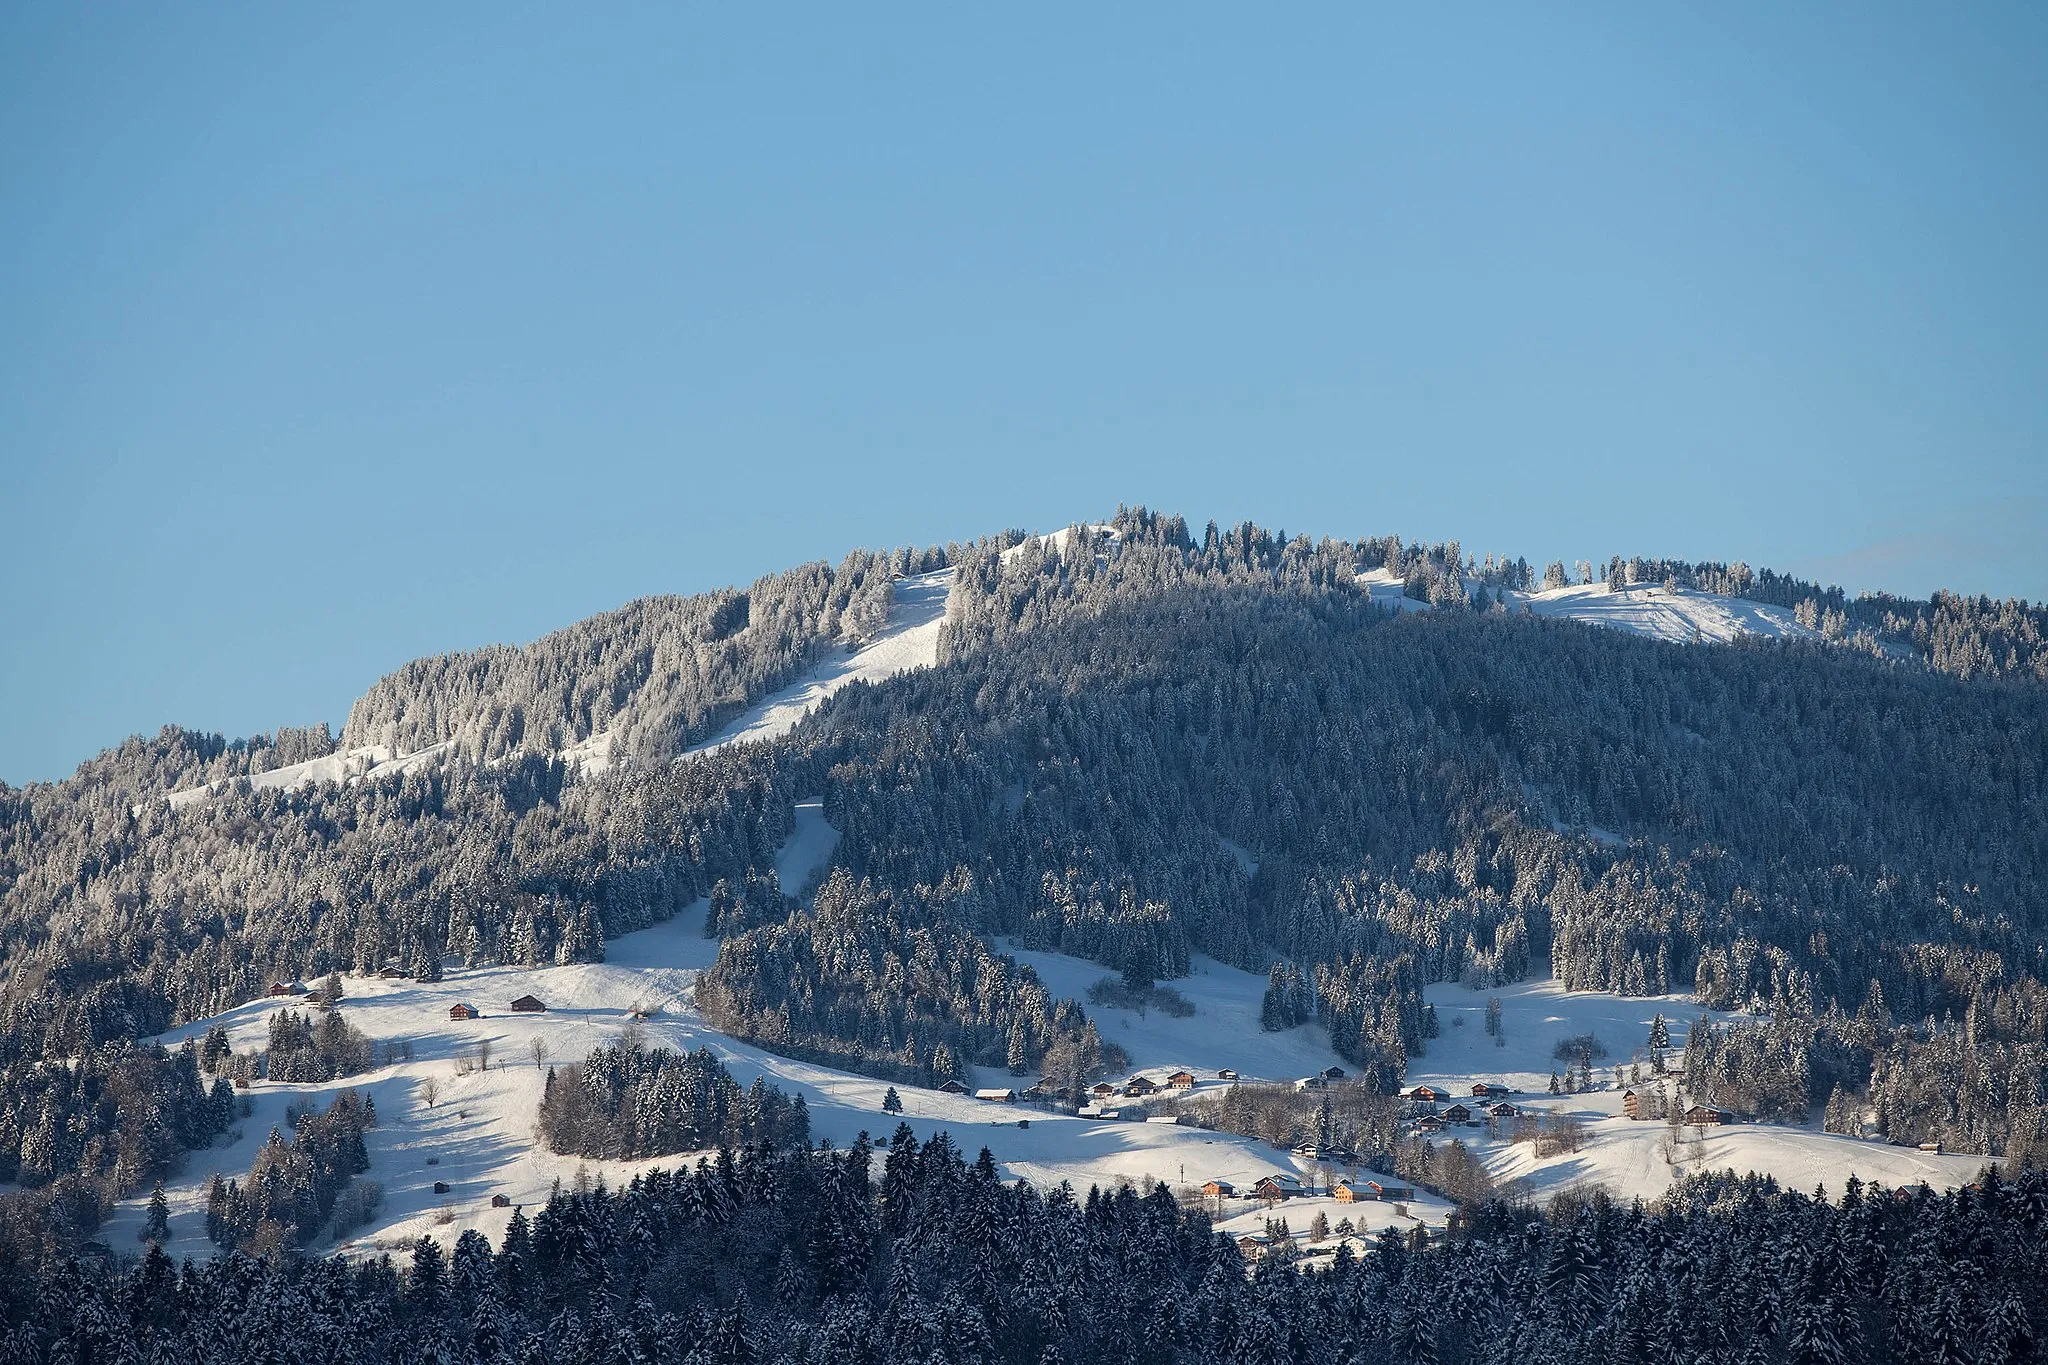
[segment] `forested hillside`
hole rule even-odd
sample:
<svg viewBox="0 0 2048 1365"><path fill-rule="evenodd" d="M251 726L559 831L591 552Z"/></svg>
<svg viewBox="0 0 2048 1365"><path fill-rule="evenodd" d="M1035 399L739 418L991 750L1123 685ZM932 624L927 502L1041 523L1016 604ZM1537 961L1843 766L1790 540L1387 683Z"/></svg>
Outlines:
<svg viewBox="0 0 2048 1365"><path fill-rule="evenodd" d="M1063 554L972 555L961 566L946 668L847 694L797 747L826 777L826 801L846 872L910 912L1094 959L1138 979L1181 975L1194 949L1258 970L1277 952L1303 983L1286 1013L1321 1016L1342 1053L1390 1083L1425 1042L1418 987L1431 980L1509 981L1549 967L1569 986L1641 994L1694 989L1704 1005L1769 1011L1770 1023L1695 1063L1706 1091L1751 1114L1766 1092L1875 1108L1890 1135L2024 1151L2044 1141L2042 944L2048 823L2039 820L2048 695L2030 681L1959 680L1826 644L1677 647L1485 609L1391 616L1350 586L1361 560L1401 549L1271 541L1248 529L1192 543L1175 523L1130 516L1114 540L1077 534ZM842 1023L815 1006L836 984L754 945L776 928L730 939L710 982L752 1006L732 1027L777 1047L844 1046ZM1001 1066L1005 1051L990 1038L970 1058ZM1424 554L1407 571L1426 585L1435 571ZM1256 856L1252 875L1224 841Z"/></svg>
<svg viewBox="0 0 2048 1365"><path fill-rule="evenodd" d="M986 948L993 933L1097 960L1138 984L1183 973L1196 950L1257 971L1282 962L1273 1022L1320 1017L1340 1051L1385 1084L1427 1043L1421 985L1541 976L1626 993L1697 990L1703 1003L1769 1016L1687 1065L1735 1108L1873 1111L1886 1135L2019 1153L2044 1142L2048 822L2040 819L2048 698L2036 674L2037 610L1957 599L1858 607L1777 574L1613 559L1612 580L1654 577L1786 603L1814 622L1815 642L1681 646L1524 615L1512 606L1536 577L1526 561L1385 539L1318 541L1126 511L1109 528L811 565L737 591L637 603L533 644L419 661L378 684L357 705L339 745L439 754L402 775L280 788L235 781L182 808L163 793L319 758L338 744L319 727L237 744L175 730L110 751L65 782L0 794L0 1072L24 1132L46 1067L222 1010L283 981L393 966L429 978L447 963L593 961L607 941L710 895L726 945L701 997L721 1027L794 1055L927 1084L976 1066L1077 1075L1117 1060L1080 1010ZM952 565L941 667L846 689L786 739L674 757L827 649L846 649L886 620L892 576ZM808 911L783 897L771 870L800 798L819 797L841 835L826 892ZM1360 585L1369 572L1431 610L1394 613ZM93 1198L132 1191L142 1167L108 1162ZM562 756L604 736L609 768Z"/></svg>

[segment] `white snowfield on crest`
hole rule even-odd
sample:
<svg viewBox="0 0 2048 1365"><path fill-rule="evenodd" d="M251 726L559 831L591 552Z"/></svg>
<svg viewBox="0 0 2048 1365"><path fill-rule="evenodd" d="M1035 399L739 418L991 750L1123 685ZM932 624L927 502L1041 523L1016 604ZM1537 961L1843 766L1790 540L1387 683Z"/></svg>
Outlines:
<svg viewBox="0 0 2048 1365"><path fill-rule="evenodd" d="M1508 612L1609 627L1673 643L1728 644L1745 635L1781 639L1819 639L1818 634L1797 622L1791 611L1744 599L1643 582L1614 589L1601 582L1530 592L1502 592ZM1428 604L1405 596L1405 580L1384 567L1358 575L1354 582L1379 605L1407 613L1429 610ZM1477 578L1464 580L1468 593L1482 586Z"/></svg>

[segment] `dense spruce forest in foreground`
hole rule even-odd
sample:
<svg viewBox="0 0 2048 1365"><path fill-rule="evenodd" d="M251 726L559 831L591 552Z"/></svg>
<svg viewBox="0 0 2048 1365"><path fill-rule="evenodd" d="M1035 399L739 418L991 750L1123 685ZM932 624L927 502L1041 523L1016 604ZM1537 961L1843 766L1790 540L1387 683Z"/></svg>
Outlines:
<svg viewBox="0 0 2048 1365"><path fill-rule="evenodd" d="M922 1085L980 1066L1079 1079L1118 1064L1086 1013L990 945L991 935L1094 959L1135 989L1184 974L1195 951L1275 976L1274 1026L1315 1018L1370 1083L1389 1090L1428 1041L1421 986L1451 978L1484 985L1555 973L1567 986L1639 994L1682 990L1756 1020L1702 1037L1684 1064L1693 1094L1760 1118L1823 1112L1849 1131L2021 1158L2048 1149L2047 659L2040 608L1961 597L1860 599L1747 567L1611 558L1605 577L1730 592L1787 607L1814 629L1809 641L1682 646L1515 613L1506 594L1538 585L1527 562L1387 539L1323 541L1129 511L1053 545L1018 535L806 566L735 591L638 602L533 643L418 661L372 687L338 738L317 727L236 743L173 729L111 749L62 783L0 790L0 1141L22 1183L10 1221L88 1236L111 1199L136 1194L224 1124L206 1077L139 1041L263 994L269 983L391 968L433 977L448 963L573 963L708 896L721 948L697 998L716 1026L787 1054ZM847 689L784 739L684 756L754 700L883 627L896 577L947 569L954 575L937 668ZM772 872L799 800L817 797L841 835L823 890L806 906ZM248 780L285 764L354 753L352 779L275 788ZM641 1126L575 1121L566 1146L644 1150ZM1357 580L1391 571L1430 612L1390 613ZM426 751L431 760L362 778L373 761ZM53 1161L44 1135L92 1159Z"/></svg>
<svg viewBox="0 0 2048 1365"><path fill-rule="evenodd" d="M292 1359L538 1365L674 1360L694 1364L935 1365L1227 1362L1280 1365L1556 1365L1597 1359L1627 1365L1739 1361L1747 1365L1999 1365L2039 1358L2048 1270L2048 1178L2033 1170L1949 1193L1851 1186L1834 1199L1731 1176L1693 1177L1653 1211L1599 1200L1553 1207L1547 1218L1496 1203L1479 1207L1461 1234L1420 1248L1388 1230L1362 1258L1342 1250L1326 1268L1296 1274L1283 1254L1247 1265L1237 1246L1162 1188L1086 1192L1001 1184L988 1152L969 1164L942 1133L922 1143L903 1127L885 1149L724 1151L690 1171L649 1173L617 1191L561 1192L531 1219L519 1211L497 1249L472 1230L448 1248L423 1238L402 1261L229 1256L180 1268L153 1247L137 1262L65 1260L38 1278L0 1273L0 1314L10 1361L242 1363Z"/></svg>

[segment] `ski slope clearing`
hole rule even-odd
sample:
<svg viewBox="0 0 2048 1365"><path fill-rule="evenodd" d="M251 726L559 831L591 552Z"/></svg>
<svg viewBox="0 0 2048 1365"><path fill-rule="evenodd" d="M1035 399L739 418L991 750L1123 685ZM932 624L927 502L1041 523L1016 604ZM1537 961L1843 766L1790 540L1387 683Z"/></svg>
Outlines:
<svg viewBox="0 0 2048 1365"><path fill-rule="evenodd" d="M449 746L445 741L404 755L384 746L369 746L335 753L249 775L249 784L257 790L291 790L311 784L368 781L403 775L421 767L438 763ZM164 799L174 810L198 804L224 788L227 782L218 782L168 793Z"/></svg>
<svg viewBox="0 0 2048 1365"><path fill-rule="evenodd" d="M1785 1186L1809 1191L1823 1183L1838 1196L1849 1175L1894 1187L1924 1183L1941 1189L1969 1182L1988 1160L1982 1155L1932 1153L1820 1131L1818 1126L1742 1123L1720 1128L1682 1127L1670 1143L1665 1122L1624 1118L1623 1097L1631 1081L1614 1074L1638 1063L1649 1078L1646 1041L1652 1017L1661 1012L1667 1022L1672 1066L1678 1067L1687 1034L1699 1019L1723 1023L1737 1016L1707 1012L1684 996L1629 998L1594 992L1567 992L1553 979L1475 991L1444 982L1424 989L1439 1018L1440 1035L1409 1067L1407 1085L1436 1085L1463 1101L1476 1081L1506 1085L1513 1104L1536 1115L1569 1114L1584 1124L1585 1141L1578 1151L1538 1159L1531 1144L1514 1144L1502 1125L1445 1129L1436 1142L1464 1141L1499 1183L1517 1182L1523 1192L1538 1200L1573 1186L1603 1185L1619 1198L1656 1199L1676 1180L1701 1170L1769 1174ZM1552 1054L1561 1040L1591 1033L1605 1046L1607 1057L1594 1063L1595 1090L1575 1095L1549 1095L1550 1076L1568 1068ZM1503 1046L1485 1032L1484 1017L1488 998L1501 1000ZM1675 1094L1678 1077L1666 1082Z"/></svg>
<svg viewBox="0 0 2048 1365"><path fill-rule="evenodd" d="M805 716L847 684L855 680L880 681L910 669L934 666L953 573L952 569L896 580L892 607L884 630L857 649L819 664L795 682L756 702L716 737L687 751L691 755L705 753L735 742L773 740L786 734ZM445 741L404 755L379 745L353 749L254 774L248 779L254 788L288 790L311 784L377 781L441 762L451 745ZM562 759L588 773L601 773L609 767L613 734L608 730L598 732L561 751ZM164 798L174 810L194 806L223 789L223 782L172 791Z"/></svg>
<svg viewBox="0 0 2048 1365"><path fill-rule="evenodd" d="M954 572L948 569L896 580L895 597L886 626L875 637L851 653L821 663L796 682L758 701L714 738L687 751L692 755L706 753L734 743L771 741L787 734L804 718L843 687L856 680L878 682L912 669L935 666L938 658L938 643Z"/></svg>

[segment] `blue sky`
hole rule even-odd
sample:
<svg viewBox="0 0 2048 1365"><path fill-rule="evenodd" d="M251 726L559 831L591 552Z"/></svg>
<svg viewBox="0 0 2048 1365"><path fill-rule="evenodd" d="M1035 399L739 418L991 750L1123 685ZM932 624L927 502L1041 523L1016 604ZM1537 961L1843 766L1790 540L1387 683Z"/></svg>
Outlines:
<svg viewBox="0 0 2048 1365"><path fill-rule="evenodd" d="M1543 559L1638 553L1748 560L1866 587L2048 597L2048 91L2048 9L1866 5L1427 9L1049 8L684 13L680 7L27 6L10 11L0 52L0 524L9 548L0 615L0 779L51 779L125 734L171 721L235 734L343 716L357 691L409 656L534 635L647 592L699 590L862 545L916 544L1103 515L1121 502L1335 536L1393 532Z"/></svg>

